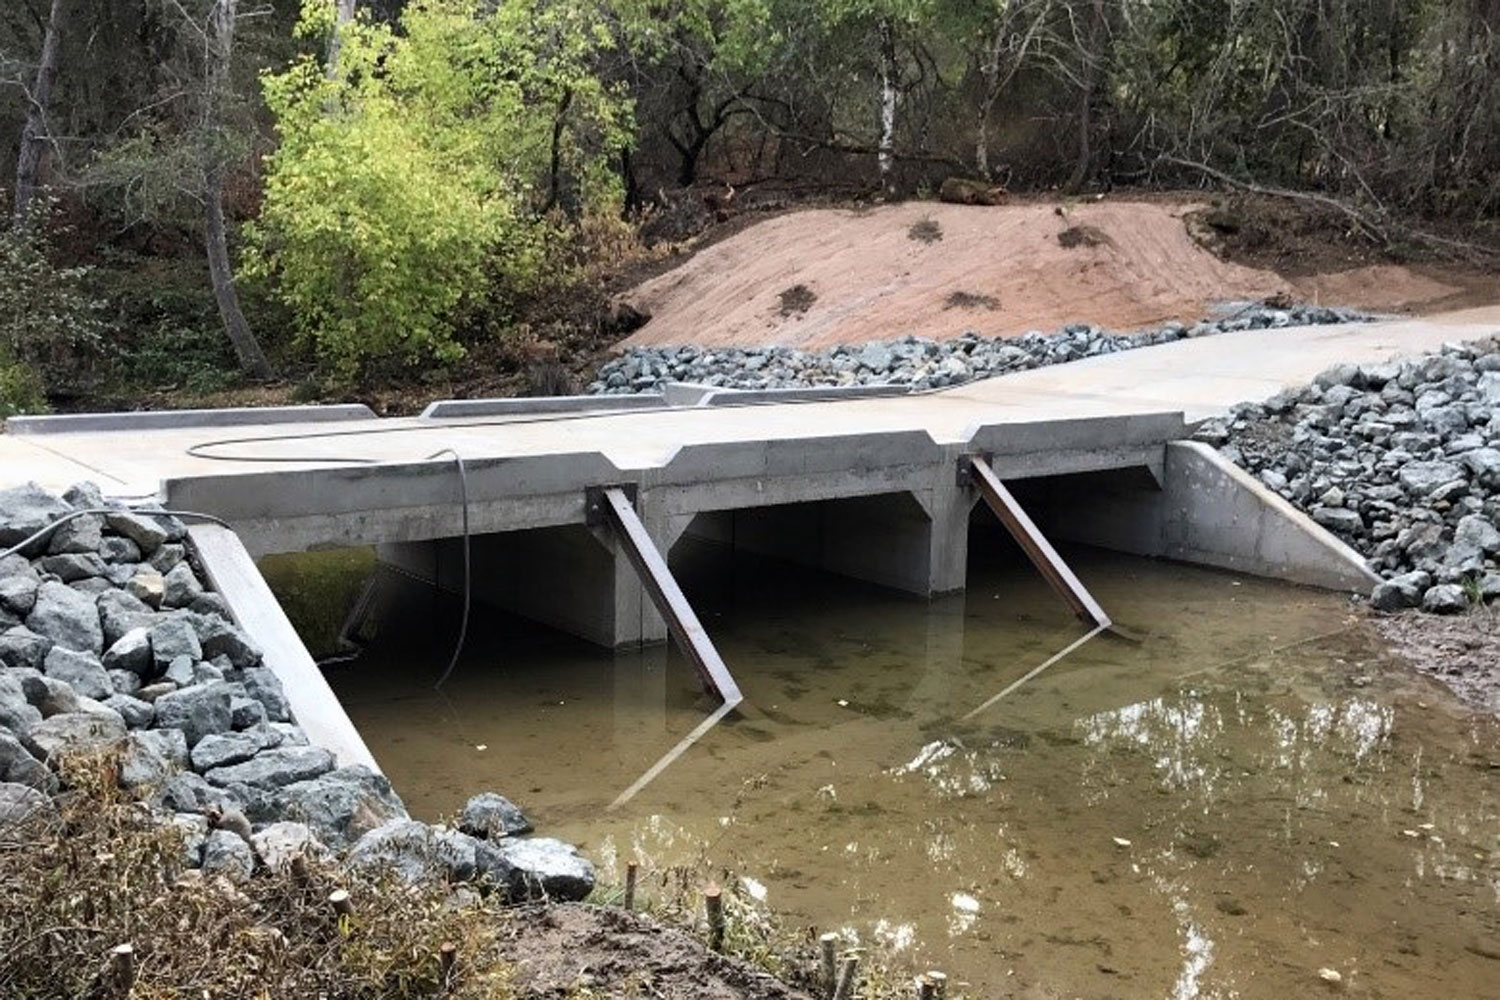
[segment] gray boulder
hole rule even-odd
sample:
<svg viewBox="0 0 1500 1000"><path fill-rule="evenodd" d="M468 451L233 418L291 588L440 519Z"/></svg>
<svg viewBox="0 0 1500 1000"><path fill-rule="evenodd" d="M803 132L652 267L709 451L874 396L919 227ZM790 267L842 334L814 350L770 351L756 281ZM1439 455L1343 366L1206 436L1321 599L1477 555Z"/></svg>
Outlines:
<svg viewBox="0 0 1500 1000"><path fill-rule="evenodd" d="M221 682L190 686L164 694L154 700L156 723L159 727L175 728L182 731L190 747L194 746L203 738L211 734L229 732L232 726L232 714L230 704L232 693L230 686Z"/></svg>
<svg viewBox="0 0 1500 1000"><path fill-rule="evenodd" d="M183 616L192 626L201 644L203 658L208 659L223 656L227 658L233 669L244 669L257 667L262 659L261 649L236 626L220 617L187 612Z"/></svg>
<svg viewBox="0 0 1500 1000"><path fill-rule="evenodd" d="M0 609L8 610L13 614L24 617L30 613L33 608L40 581L36 574L29 572L9 575L0 575Z"/></svg>
<svg viewBox="0 0 1500 1000"><path fill-rule="evenodd" d="M165 596L165 581L163 576L153 568L147 567L131 575L125 585L125 591L151 609L159 609L163 604Z"/></svg>
<svg viewBox="0 0 1500 1000"><path fill-rule="evenodd" d="M242 880L250 877L255 868L255 855L251 845L237 834L228 830L216 829L210 832L204 845L202 867L204 873L225 875L233 880Z"/></svg>
<svg viewBox="0 0 1500 1000"><path fill-rule="evenodd" d="M235 730L242 730L266 724L268 719L265 707L262 703L252 698L234 695L231 699L232 725Z"/></svg>
<svg viewBox="0 0 1500 1000"><path fill-rule="evenodd" d="M1422 609L1430 613L1443 614L1460 613L1468 608L1468 599L1462 587L1456 584L1440 584L1430 588L1423 594Z"/></svg>
<svg viewBox="0 0 1500 1000"><path fill-rule="evenodd" d="M574 846L555 839L542 837L503 840L496 845L485 844L487 851L480 853L481 868L487 861L491 866L486 873L504 888L508 900L515 901L526 899L547 899L557 901L577 901L586 898L596 885L596 873L593 865L579 854Z"/></svg>
<svg viewBox="0 0 1500 1000"><path fill-rule="evenodd" d="M80 695L96 699L109 698L115 691L108 674L98 658L92 654L79 652L56 645L48 653L44 660L43 670L46 676L67 683Z"/></svg>
<svg viewBox="0 0 1500 1000"><path fill-rule="evenodd" d="M170 533L154 519L125 511L118 511L106 515L106 523L109 530L134 542L140 549L143 555L148 557L167 541Z"/></svg>
<svg viewBox="0 0 1500 1000"><path fill-rule="evenodd" d="M125 724L118 714L103 714L92 712L79 711L54 715L34 725L23 734L22 741L33 756L41 760L49 760L56 754L94 751L115 744L126 736Z"/></svg>
<svg viewBox="0 0 1500 1000"><path fill-rule="evenodd" d="M1461 462L1479 484L1489 489L1500 490L1500 448L1485 447L1468 451L1460 457Z"/></svg>
<svg viewBox="0 0 1500 1000"><path fill-rule="evenodd" d="M160 605L167 608L185 608L190 606L205 590L187 561L182 561L175 566L163 577L163 594Z"/></svg>
<svg viewBox="0 0 1500 1000"><path fill-rule="evenodd" d="M533 826L518 807L505 797L492 792L484 792L471 797L463 809L458 828L463 832L482 839L495 839L532 833Z"/></svg>
<svg viewBox="0 0 1500 1000"><path fill-rule="evenodd" d="M291 709L279 679L268 667L251 667L243 670L242 681L249 696L259 701L265 708L268 718L273 722L291 722Z"/></svg>
<svg viewBox="0 0 1500 1000"><path fill-rule="evenodd" d="M56 778L48 768L28 751L20 741L8 733L0 732L0 782L22 784L49 793L55 791L57 786Z"/></svg>
<svg viewBox="0 0 1500 1000"><path fill-rule="evenodd" d="M194 770L201 772L244 762L264 750L275 748L282 743L281 733L268 729L252 729L238 732L216 733L204 736L191 750L191 760Z"/></svg>
<svg viewBox="0 0 1500 1000"><path fill-rule="evenodd" d="M281 871L288 867L295 857L317 857L326 855L327 850L305 824L289 821L274 823L255 833L250 840L255 854L263 866L272 871Z"/></svg>
<svg viewBox="0 0 1500 1000"><path fill-rule="evenodd" d="M1381 582L1374 587L1371 597L1372 607L1382 611L1392 611L1417 607L1421 604L1423 595L1432 583L1431 575L1425 572L1413 571Z"/></svg>
<svg viewBox="0 0 1500 1000"><path fill-rule="evenodd" d="M169 756L170 748L152 737L153 732L133 732L126 738L120 756L119 783L122 788L133 790L144 786L151 787L160 786L177 771L179 765Z"/></svg>
<svg viewBox="0 0 1500 1000"><path fill-rule="evenodd" d="M181 617L174 616L160 619L151 627L148 633L152 649L153 659L157 670L164 672L178 657L187 657L190 663L203 659L203 653L197 634L189 623Z"/></svg>
<svg viewBox="0 0 1500 1000"><path fill-rule="evenodd" d="M0 490L0 547L9 548L74 510L70 505L33 482L29 482L21 486Z"/></svg>
<svg viewBox="0 0 1500 1000"><path fill-rule="evenodd" d="M1355 535L1363 531L1365 526L1363 519L1357 511L1341 507L1317 507L1312 510L1312 519L1320 525L1338 534L1345 535Z"/></svg>
<svg viewBox="0 0 1500 1000"><path fill-rule="evenodd" d="M105 563L95 552L48 555L39 560L39 568L43 573L53 575L65 583L71 583L93 577L101 577L108 571Z"/></svg>
<svg viewBox="0 0 1500 1000"><path fill-rule="evenodd" d="M43 792L24 784L5 782L0 784L0 837L20 827L28 827L36 823L50 823L58 821L57 809L51 798Z"/></svg>
<svg viewBox="0 0 1500 1000"><path fill-rule="evenodd" d="M103 652L104 640L99 613L94 599L61 583L48 581L39 587L33 609L27 619L27 627L33 632L50 640L55 644L72 650L90 652L97 656Z"/></svg>
<svg viewBox="0 0 1500 1000"><path fill-rule="evenodd" d="M204 816L194 813L179 813L172 817L171 822L179 834L182 841L183 859L188 868L197 868L202 864L203 852L210 830L209 823Z"/></svg>
<svg viewBox="0 0 1500 1000"><path fill-rule="evenodd" d="M1398 473L1398 480L1409 492L1418 496L1428 496L1447 484L1465 479L1464 470L1459 466L1447 461L1413 461L1405 464Z"/></svg>
<svg viewBox="0 0 1500 1000"><path fill-rule="evenodd" d="M155 614L150 607L137 598L122 590L112 590L99 595L97 599L98 616L103 629L105 642L111 646L128 632L137 628L149 629L155 620Z"/></svg>
<svg viewBox="0 0 1500 1000"><path fill-rule="evenodd" d="M211 770L203 774L206 780L221 787L240 784L261 789L274 789L315 778L334 769L333 755L322 747L296 746L267 750L245 762Z"/></svg>
<svg viewBox="0 0 1500 1000"><path fill-rule="evenodd" d="M112 536L103 538L98 547L99 553L106 563L121 565L132 565L139 564L143 557L139 546L128 538Z"/></svg>
<svg viewBox="0 0 1500 1000"><path fill-rule="evenodd" d="M368 832L392 820L406 818L405 808L387 779L362 765L352 765L334 770L313 779L294 783L275 792L271 806L277 815L306 822L323 842L334 847L346 847Z"/></svg>
<svg viewBox="0 0 1500 1000"><path fill-rule="evenodd" d="M102 700L104 706L118 713L130 729L143 729L149 726L154 718L154 704L128 695L113 694Z"/></svg>
<svg viewBox="0 0 1500 1000"><path fill-rule="evenodd" d="M210 785L200 776L188 771L173 774L160 787L159 800L164 807L179 812L200 813L212 807L227 807L236 806L240 803L231 791Z"/></svg>
<svg viewBox="0 0 1500 1000"><path fill-rule="evenodd" d="M0 634L0 665L13 668L40 669L44 662L46 654L53 644L51 640L32 631L24 626L16 626Z"/></svg>
<svg viewBox="0 0 1500 1000"><path fill-rule="evenodd" d="M107 671L126 671L137 677L137 690L140 678L154 674L154 661L148 628L139 627L130 630L107 648L102 659L102 664Z"/></svg>
<svg viewBox="0 0 1500 1000"><path fill-rule="evenodd" d="M32 704L18 671L0 670L0 727L15 733L24 732L43 718L42 713Z"/></svg>
<svg viewBox="0 0 1500 1000"><path fill-rule="evenodd" d="M472 880L477 874L477 841L461 833L437 828L411 819L394 819L362 835L347 852L347 863L352 867L390 871L411 883L434 877L458 882Z"/></svg>

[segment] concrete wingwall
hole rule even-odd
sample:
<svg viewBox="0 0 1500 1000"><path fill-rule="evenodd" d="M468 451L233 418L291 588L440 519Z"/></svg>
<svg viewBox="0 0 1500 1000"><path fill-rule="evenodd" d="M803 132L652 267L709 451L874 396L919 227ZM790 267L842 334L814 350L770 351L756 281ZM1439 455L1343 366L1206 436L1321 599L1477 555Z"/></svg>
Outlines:
<svg viewBox="0 0 1500 1000"><path fill-rule="evenodd" d="M1160 489L1136 479L1090 480L1086 489L1053 489L1047 496L1045 522L1050 537L1136 554L1222 568L1332 590L1367 593L1378 579L1357 552L1206 444L1176 440L1165 445Z"/></svg>

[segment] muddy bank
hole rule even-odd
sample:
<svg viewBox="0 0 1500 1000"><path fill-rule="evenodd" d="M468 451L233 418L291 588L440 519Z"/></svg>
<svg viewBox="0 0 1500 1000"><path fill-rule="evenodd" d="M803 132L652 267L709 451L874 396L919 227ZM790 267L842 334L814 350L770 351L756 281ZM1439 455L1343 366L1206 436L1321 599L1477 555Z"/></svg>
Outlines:
<svg viewBox="0 0 1500 1000"><path fill-rule="evenodd" d="M1374 627L1389 644L1392 652L1418 670L1441 681L1474 708L1500 716L1500 614L1492 607L1484 607L1460 616L1444 617L1415 613L1371 616Z"/></svg>

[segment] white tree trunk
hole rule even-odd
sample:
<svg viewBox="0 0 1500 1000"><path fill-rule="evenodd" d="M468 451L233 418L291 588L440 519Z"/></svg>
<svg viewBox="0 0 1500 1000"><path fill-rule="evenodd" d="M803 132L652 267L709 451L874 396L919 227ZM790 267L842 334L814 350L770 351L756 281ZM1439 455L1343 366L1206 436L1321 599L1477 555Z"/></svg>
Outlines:
<svg viewBox="0 0 1500 1000"><path fill-rule="evenodd" d="M880 131L877 160L882 189L888 194L894 193L894 181L893 177L896 116L898 99L896 55L894 33L889 19L881 18L878 24L880 48Z"/></svg>
<svg viewBox="0 0 1500 1000"><path fill-rule="evenodd" d="M337 66L341 41L341 29L354 19L356 4L356 0L336 0L335 7L335 26L334 31L329 41L327 57L325 67L325 76L329 79L333 79L337 73Z"/></svg>
<svg viewBox="0 0 1500 1000"><path fill-rule="evenodd" d="M19 144L13 205L15 222L18 226L24 222L35 194L42 156L48 143L46 117L59 57L59 42L64 0L52 0L36 76L27 98L27 110Z"/></svg>

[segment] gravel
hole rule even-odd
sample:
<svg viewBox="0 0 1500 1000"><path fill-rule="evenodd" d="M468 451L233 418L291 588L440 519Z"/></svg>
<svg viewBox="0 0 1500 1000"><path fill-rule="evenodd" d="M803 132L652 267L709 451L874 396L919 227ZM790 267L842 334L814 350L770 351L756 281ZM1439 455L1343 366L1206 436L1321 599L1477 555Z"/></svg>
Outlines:
<svg viewBox="0 0 1500 1000"><path fill-rule="evenodd" d="M784 347L747 348L637 347L604 364L586 391L591 394L624 394L658 392L668 382L683 382L729 389L751 390L843 386L904 385L914 390L941 388L988 377L1179 340L1237 331L1367 320L1375 318L1347 310L1304 305L1282 309L1259 304L1242 304L1231 314L1190 325L1172 323L1137 333L1112 333L1088 324L1072 324L1051 335L1036 330L1014 338L986 338L973 331L943 342L912 336L891 342L837 347L825 352L806 352Z"/></svg>

